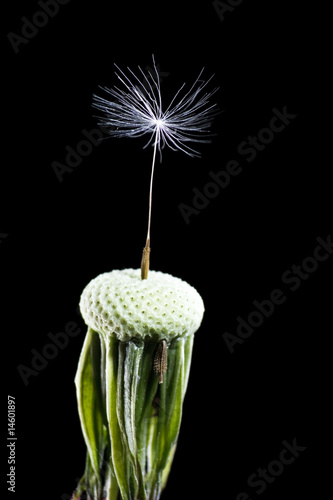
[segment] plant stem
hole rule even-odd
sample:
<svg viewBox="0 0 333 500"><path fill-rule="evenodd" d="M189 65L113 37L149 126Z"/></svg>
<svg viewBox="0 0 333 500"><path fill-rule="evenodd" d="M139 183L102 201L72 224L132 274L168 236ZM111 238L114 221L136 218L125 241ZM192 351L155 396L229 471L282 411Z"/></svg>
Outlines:
<svg viewBox="0 0 333 500"><path fill-rule="evenodd" d="M154 148L151 173L150 185L149 204L148 226L147 235L147 241L150 241L150 235L151 217L152 199L152 195L153 179L155 163L157 146L157 131L156 135Z"/></svg>

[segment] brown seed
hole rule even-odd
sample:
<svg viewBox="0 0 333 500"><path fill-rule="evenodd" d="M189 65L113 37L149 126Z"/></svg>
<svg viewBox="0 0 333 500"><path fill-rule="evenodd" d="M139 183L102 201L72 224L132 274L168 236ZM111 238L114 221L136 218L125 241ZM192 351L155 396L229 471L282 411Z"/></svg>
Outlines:
<svg viewBox="0 0 333 500"><path fill-rule="evenodd" d="M151 252L149 239L147 239L146 245L143 250L141 264L141 280L146 279L148 278L148 274L150 262L150 250Z"/></svg>
<svg viewBox="0 0 333 500"><path fill-rule="evenodd" d="M156 352L153 365L155 374L159 376L159 383L163 383L163 376L167 369L167 344L165 340L162 340L159 344Z"/></svg>

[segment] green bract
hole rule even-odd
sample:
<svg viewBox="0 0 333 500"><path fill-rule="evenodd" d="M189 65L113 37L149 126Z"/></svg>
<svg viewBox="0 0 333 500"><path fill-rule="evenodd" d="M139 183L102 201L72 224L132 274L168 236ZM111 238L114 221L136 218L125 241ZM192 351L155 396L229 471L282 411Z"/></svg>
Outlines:
<svg viewBox="0 0 333 500"><path fill-rule="evenodd" d="M80 305L81 311L88 328L75 379L80 420L87 449L86 470L73 498L78 500L86 490L89 500L158 500L166 484L177 443L182 414L182 407L188 381L194 335L201 322L204 310L202 299L195 289L180 279L160 272L150 271L148 279L141 281L140 270L127 269L103 274L91 281L82 293ZM167 359L161 381L154 370L159 360L162 345Z"/></svg>

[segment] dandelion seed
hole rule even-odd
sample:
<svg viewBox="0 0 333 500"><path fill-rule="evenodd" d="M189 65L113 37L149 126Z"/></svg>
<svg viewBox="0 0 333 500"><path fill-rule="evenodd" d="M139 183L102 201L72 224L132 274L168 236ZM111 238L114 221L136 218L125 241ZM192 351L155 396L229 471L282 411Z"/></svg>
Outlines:
<svg viewBox="0 0 333 500"><path fill-rule="evenodd" d="M154 371L156 375L158 375L159 379L159 383L163 383L163 377L167 369L167 344L165 340L163 339L160 343L156 352L153 365L154 365Z"/></svg>
<svg viewBox="0 0 333 500"><path fill-rule="evenodd" d="M189 90L182 92L187 84L181 86L165 110L163 111L159 76L153 55L154 74L149 71L149 79L139 65L140 79L129 67L127 75L116 65L117 70L115 73L123 88L116 87L111 88L101 87L107 94L111 95L113 99L109 100L96 95L93 96L93 106L104 113L98 124L108 128L110 136L132 138L150 135L149 139L144 148L150 145L154 146L151 172L147 236L144 254L145 270L142 266L142 279L147 278L149 265L152 188L155 162L157 149L162 162L162 151L166 146L175 151L180 150L192 157L197 157L201 154L189 145L194 142L201 143L211 142L207 138L212 119L218 112L215 104L210 104L210 99L217 90L216 88L209 92L205 90L212 77L205 81L201 79L204 69L201 70L197 78Z"/></svg>

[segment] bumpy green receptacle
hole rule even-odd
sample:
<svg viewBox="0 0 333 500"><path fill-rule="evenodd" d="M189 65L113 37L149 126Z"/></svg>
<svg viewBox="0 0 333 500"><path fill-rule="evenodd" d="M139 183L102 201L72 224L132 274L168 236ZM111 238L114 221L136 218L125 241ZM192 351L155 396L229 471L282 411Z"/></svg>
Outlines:
<svg viewBox="0 0 333 500"><path fill-rule="evenodd" d="M202 299L195 289L183 281L166 274L150 271L148 280L141 280L139 268L101 274L87 286L81 297L80 308L88 328L75 379L80 419L87 448L86 471L73 498L79 498L83 491L87 491L90 500L158 500L167 480L175 450L181 421L182 406L188 380L194 334L201 322L204 310ZM162 340L167 342L167 369L161 384L153 368L155 355Z"/></svg>

